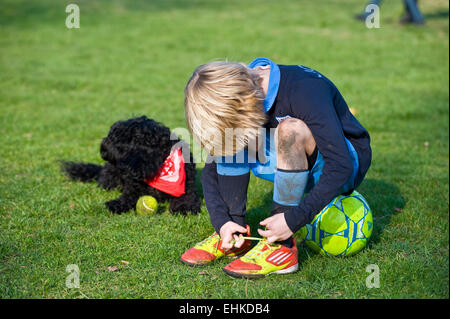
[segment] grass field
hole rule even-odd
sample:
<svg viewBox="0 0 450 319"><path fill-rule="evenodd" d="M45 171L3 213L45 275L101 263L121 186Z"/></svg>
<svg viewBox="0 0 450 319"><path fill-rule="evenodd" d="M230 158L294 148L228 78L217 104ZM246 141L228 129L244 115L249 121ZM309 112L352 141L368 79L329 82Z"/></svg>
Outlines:
<svg viewBox="0 0 450 319"><path fill-rule="evenodd" d="M0 298L449 298L449 37L448 0L420 1L427 23L425 27L403 26L397 22L402 10L401 1L386 1L381 8L381 29L369 29L352 17L363 9L364 1L350 0L293 1L207 0L153 1L50 1L0 0ZM142 114L154 118L172 128L184 127L183 89L195 66L212 60L225 59L247 62L258 56L266 56L281 64L303 64L324 73L335 83L372 137L373 164L359 190L366 198L373 209L375 228L371 242L361 254L348 258L325 258L300 245L300 271L294 274L257 280L235 280L223 273L224 259L204 268L190 268L179 263L179 257L185 250L212 233L206 208L197 216L173 216L165 210L155 217L139 217L134 212L118 216L109 214L103 203L118 196L118 192L106 192L95 185L70 182L59 172L59 159L79 160L100 163L99 144L114 121ZM249 191L248 218L255 231L258 221L268 215L271 206L272 184L252 178ZM65 7L70 2L78 3L81 11L81 29L67 29ZM78 264L81 273L79 289L70 289L65 286L67 264ZM365 284L368 264L378 264L380 271L380 288L368 289Z"/></svg>

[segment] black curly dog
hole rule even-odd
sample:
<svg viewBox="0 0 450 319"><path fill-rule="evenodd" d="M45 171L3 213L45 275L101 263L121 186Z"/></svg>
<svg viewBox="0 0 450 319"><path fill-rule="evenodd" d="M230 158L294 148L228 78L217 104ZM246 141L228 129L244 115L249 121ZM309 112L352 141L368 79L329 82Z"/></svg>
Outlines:
<svg viewBox="0 0 450 319"><path fill-rule="evenodd" d="M88 163L62 162L62 168L71 179L84 182L97 181L98 185L107 190L117 188L122 191L122 195L118 198L105 203L109 211L120 214L135 209L137 201L142 195L151 195L159 201L168 201L170 212L185 214L189 212L194 214L199 212L201 204L195 185L196 170L191 152L189 162L185 157L185 170L186 174L185 189L185 194L179 197L175 197L154 188L143 182L154 177L170 153L172 148L175 144L187 146L183 141L174 136L171 137L171 130L160 123L143 116L114 123L107 136L102 140L100 150L101 157L107 162L102 166Z"/></svg>

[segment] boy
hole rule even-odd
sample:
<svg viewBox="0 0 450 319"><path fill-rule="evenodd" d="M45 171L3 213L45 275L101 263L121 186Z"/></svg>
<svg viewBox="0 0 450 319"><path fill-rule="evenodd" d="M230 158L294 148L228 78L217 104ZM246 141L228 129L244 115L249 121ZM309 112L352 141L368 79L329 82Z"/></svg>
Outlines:
<svg viewBox="0 0 450 319"><path fill-rule="evenodd" d="M185 89L185 112L188 126L194 137L210 154L202 172L202 184L205 202L215 233L181 255L181 261L190 265L204 265L224 256L242 256L226 266L223 271L232 276L249 278L262 277L272 273L292 273L298 269L297 249L293 234L309 222L337 195L351 193L362 181L370 165L371 159L370 136L351 113L345 101L333 83L317 71L298 65L278 65L266 58L257 58L248 65L229 62L214 62L200 66L194 72ZM250 171L257 176L274 182L272 215L259 223L267 230L257 229L264 238L250 250L251 242L242 238L241 234L250 234L249 226L245 222L247 193ZM234 129L235 135L226 134L229 129ZM263 134L261 128L267 129Z"/></svg>

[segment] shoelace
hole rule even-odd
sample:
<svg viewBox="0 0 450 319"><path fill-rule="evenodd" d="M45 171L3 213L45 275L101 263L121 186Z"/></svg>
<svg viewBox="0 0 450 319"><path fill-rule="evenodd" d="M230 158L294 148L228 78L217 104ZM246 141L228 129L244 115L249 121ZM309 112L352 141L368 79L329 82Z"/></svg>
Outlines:
<svg viewBox="0 0 450 319"><path fill-rule="evenodd" d="M219 247L220 236L216 233L213 233L213 234L206 238L197 245L200 245L207 244L212 241L216 239L216 237L219 237L219 239L215 245L215 251L216 253ZM270 244L267 243L267 239L265 238L251 237L245 236L240 237L245 240L252 240L259 241L261 242L257 244L259 245L262 242L270 248ZM231 242L233 245L235 242L235 240L233 238Z"/></svg>
<svg viewBox="0 0 450 319"><path fill-rule="evenodd" d="M216 254L219 248L220 236L216 233L214 233L199 243L199 245L207 244L211 241L216 240L216 236L218 239L216 244L214 244L215 246L214 254L215 252Z"/></svg>
<svg viewBox="0 0 450 319"><path fill-rule="evenodd" d="M267 242L267 238L248 237L242 236L241 238L248 240L255 240L259 241L259 243L249 251L246 255L247 258L254 260L258 257L263 253L262 249L265 247L270 250L272 248L278 247L280 245L276 244L271 244ZM234 239L232 242L234 243Z"/></svg>
<svg viewBox="0 0 450 319"><path fill-rule="evenodd" d="M246 255L247 258L255 260L258 257L263 253L262 250L265 246L266 247L269 249L270 249L275 247L279 245L270 244L267 242L267 238L255 238L260 241L254 248L249 251Z"/></svg>
<svg viewBox="0 0 450 319"><path fill-rule="evenodd" d="M206 238L202 241L199 243L197 244L200 245L207 244L211 241L215 239L215 237L218 237L218 234L217 233L213 233L213 234Z"/></svg>
<svg viewBox="0 0 450 319"><path fill-rule="evenodd" d="M245 236L241 236L240 238L244 239L245 240L251 240L262 241L267 239L264 238L251 237ZM215 252L217 252L219 245L217 244L215 248ZM233 238L231 241L231 242L234 246L235 241L236 242Z"/></svg>

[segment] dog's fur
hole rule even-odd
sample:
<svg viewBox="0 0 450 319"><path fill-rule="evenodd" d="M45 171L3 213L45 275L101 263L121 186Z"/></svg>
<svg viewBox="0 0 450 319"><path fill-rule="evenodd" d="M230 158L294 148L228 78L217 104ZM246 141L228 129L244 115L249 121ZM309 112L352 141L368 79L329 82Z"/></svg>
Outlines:
<svg viewBox="0 0 450 319"><path fill-rule="evenodd" d="M196 170L192 155L189 151L189 162L185 156L185 169L186 173L185 194L179 197L175 197L154 188L143 182L154 177L171 151L172 147L176 144L181 145L183 141L175 137L171 140L171 133L169 129L160 123L144 116L114 123L107 136L102 140L100 150L101 157L107 162L102 166L88 163L62 162L62 168L71 179L85 182L96 181L100 187L109 190L116 188L122 191L122 195L118 198L105 203L107 208L114 213L122 213L135 209L137 201L142 195L150 195L156 198L158 202L168 200L170 212L185 214L189 212L194 214L199 212L201 204L195 185Z"/></svg>

